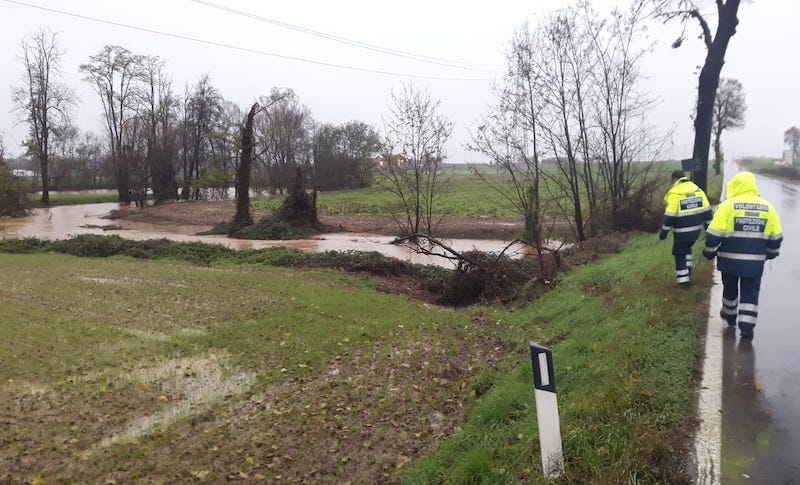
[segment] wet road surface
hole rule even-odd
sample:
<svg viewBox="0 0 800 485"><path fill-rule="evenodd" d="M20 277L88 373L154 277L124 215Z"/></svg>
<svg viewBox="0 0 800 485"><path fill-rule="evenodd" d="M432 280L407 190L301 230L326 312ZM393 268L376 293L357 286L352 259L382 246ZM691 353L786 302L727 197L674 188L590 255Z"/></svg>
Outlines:
<svg viewBox="0 0 800 485"><path fill-rule="evenodd" d="M338 233L326 234L314 239L286 241L268 241L233 239L220 235L198 236L197 233L210 229L210 226L149 224L103 218L111 211L120 207L117 202L96 204L51 207L47 209L36 209L30 217L15 219L0 220L0 238L17 238L32 237L51 240L68 238L73 235L84 234L117 235L126 239L139 240L165 238L176 241L187 242L195 241L221 245L234 249L261 249L269 247L287 247L309 252L340 251L350 250L363 251L376 251L388 256L414 263L436 265L451 268L455 265L449 260L440 257L417 253L412 246L390 244L394 237L351 233ZM505 241L490 240L454 239L446 241L450 247L461 252L473 249L497 253L504 250L509 243ZM517 243L505 253L512 257L521 255L528 249ZM102 228L120 224L124 229L106 230Z"/></svg>
<svg viewBox="0 0 800 485"><path fill-rule="evenodd" d="M783 226L784 241L778 259L766 262L759 302L759 316L752 343L738 339L738 332L726 328L723 332L722 456L721 476L723 484L800 484L800 197L799 186L756 175L757 183L761 195L776 207ZM726 165L726 181L739 170L735 165Z"/></svg>

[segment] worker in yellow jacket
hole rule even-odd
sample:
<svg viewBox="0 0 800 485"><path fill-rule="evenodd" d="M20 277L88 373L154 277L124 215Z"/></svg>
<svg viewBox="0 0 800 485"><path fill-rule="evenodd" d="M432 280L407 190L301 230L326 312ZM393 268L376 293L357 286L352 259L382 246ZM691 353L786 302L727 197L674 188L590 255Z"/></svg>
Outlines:
<svg viewBox="0 0 800 485"><path fill-rule="evenodd" d="M717 258L717 267L722 274L723 290L721 317L732 327L738 324L741 339L752 339L758 315L758 301L764 262L777 257L783 240L781 223L774 207L759 195L755 179L751 172L740 172L728 182L726 200L720 204L707 231L703 255L709 259Z"/></svg>
<svg viewBox="0 0 800 485"><path fill-rule="evenodd" d="M671 175L673 185L666 195L665 200L667 205L664 217L664 222L660 235L660 239L665 240L670 230L674 232L672 254L674 255L677 281L681 287L686 288L690 287L690 277L693 264L692 257L692 246L699 237L702 229L707 226L712 217L711 208L705 193L695 184L686 178L683 171L675 170Z"/></svg>

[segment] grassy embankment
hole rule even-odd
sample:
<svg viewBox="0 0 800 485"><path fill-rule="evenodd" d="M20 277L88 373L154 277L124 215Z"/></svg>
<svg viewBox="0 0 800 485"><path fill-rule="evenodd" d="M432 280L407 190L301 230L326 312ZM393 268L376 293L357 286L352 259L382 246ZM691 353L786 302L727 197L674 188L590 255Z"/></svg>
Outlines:
<svg viewBox="0 0 800 485"><path fill-rule="evenodd" d="M710 174L708 177L708 185L706 193L709 200L712 205L720 202L723 186L723 181L724 177L723 174L717 175Z"/></svg>
<svg viewBox="0 0 800 485"><path fill-rule="evenodd" d="M272 265L289 254L282 250L235 253L218 247L174 243L156 260L137 260L130 257L88 258L49 253L0 254L0 404L0 483L153 483L250 481L336 483L542 483L528 344L529 340L553 347L567 471L570 481L595 484L680 482L685 440L692 427L692 393L711 267L700 258L695 289L686 291L676 288L668 244L647 233L629 242L621 255L574 270L552 291L526 307L513 309L478 306L460 310L440 308L377 291L372 280L331 270L302 270ZM60 246L4 241L2 247L70 248L69 242ZM154 243L140 243L138 257L152 255ZM84 250L103 253L92 245Z"/></svg>
<svg viewBox="0 0 800 485"><path fill-rule="evenodd" d="M740 166L755 173L766 175L783 180L795 182L800 181L800 173L796 166L779 166L775 164L773 159L759 158L746 158L736 161Z"/></svg>

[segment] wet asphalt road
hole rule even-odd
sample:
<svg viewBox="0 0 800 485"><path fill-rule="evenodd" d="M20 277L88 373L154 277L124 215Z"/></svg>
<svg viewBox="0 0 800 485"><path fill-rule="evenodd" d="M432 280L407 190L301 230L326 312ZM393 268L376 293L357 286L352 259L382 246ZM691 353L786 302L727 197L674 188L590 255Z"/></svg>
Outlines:
<svg viewBox="0 0 800 485"><path fill-rule="evenodd" d="M778 258L766 263L760 294L758 323L752 343L739 340L738 332L726 328L723 337L722 447L721 479L722 484L800 484L800 190L800 186L756 175L757 183L761 195L776 207L783 226L784 241ZM725 182L740 169L732 163L725 166Z"/></svg>

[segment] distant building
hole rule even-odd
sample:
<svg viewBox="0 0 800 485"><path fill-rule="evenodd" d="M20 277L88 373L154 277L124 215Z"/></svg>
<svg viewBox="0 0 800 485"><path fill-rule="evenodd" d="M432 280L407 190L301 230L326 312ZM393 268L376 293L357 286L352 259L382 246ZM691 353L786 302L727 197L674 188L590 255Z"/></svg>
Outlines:
<svg viewBox="0 0 800 485"><path fill-rule="evenodd" d="M787 166L791 166L793 163L793 153L791 149L785 149L784 151L783 149L782 163L780 164Z"/></svg>
<svg viewBox="0 0 800 485"><path fill-rule="evenodd" d="M380 170L385 170L391 167L396 171L405 171L408 167L408 161L402 155L395 154L391 155L374 157L373 164Z"/></svg>
<svg viewBox="0 0 800 485"><path fill-rule="evenodd" d="M37 177L35 172L31 170L19 169L13 169L12 172L13 176L19 177L22 178L33 178Z"/></svg>

